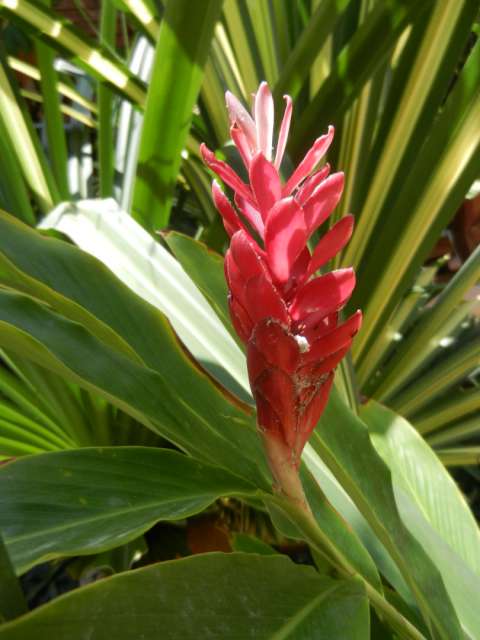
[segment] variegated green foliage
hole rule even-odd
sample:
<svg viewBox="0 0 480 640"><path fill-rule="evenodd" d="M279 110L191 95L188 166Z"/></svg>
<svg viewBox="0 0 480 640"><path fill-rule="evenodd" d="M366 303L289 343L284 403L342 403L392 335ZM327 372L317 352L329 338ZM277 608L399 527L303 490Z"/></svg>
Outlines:
<svg viewBox="0 0 480 640"><path fill-rule="evenodd" d="M468 295L480 274L478 249L441 291L435 278L439 265L423 265L477 176L480 157L480 47L476 41L478 4L475 0L312 0L308 2L237 0L102 1L97 40L81 32L47 4L36 0L0 0L0 17L30 38L37 63L28 65L13 50L0 52L0 208L0 283L0 456L26 458L0 467L0 527L17 573L45 559L108 550L141 534L159 520L177 520L198 512L220 496L234 495L267 510L279 532L308 542L318 566L334 571L335 580L295 569L284 560L237 554L230 560L215 556L146 569L87 588L0 627L1 640L46 637L55 627L57 635L128 638L129 628L149 639L169 627L167 612L136 596L134 608L128 594L160 588L168 575L172 586L163 594L173 612L188 574L193 610L183 618L182 638L215 631L226 638L225 626L263 612L271 622L254 627L262 638L369 638L368 601L387 637L459 639L480 637L480 618L471 594L480 592L479 534L466 503L422 435L448 466L478 462L479 396L474 373L480 363L479 337ZM314 516L313 522L271 493L271 480L255 428L243 354L230 329L221 267L225 234L210 200L210 175L199 160L198 143L203 140L230 158L229 127L222 95L227 88L246 101L262 79L269 81L279 106L285 92L296 98L293 133L284 171L331 122L336 128L335 151L328 161L346 173L346 190L332 222L349 210L355 212L358 231L339 263L354 263L359 281L353 304L365 310L365 322L350 359L337 372L337 389L305 454L303 479ZM1 616L14 618L24 607L5 551L0 592L11 593ZM39 139L28 105L41 100L46 125ZM116 25L133 24L139 36L117 47ZM227 572L248 588L240 599L218 579ZM169 226L193 231L198 239L171 232L157 242L148 233ZM205 583L213 616L200 616ZM276 584L258 581L258 571L277 576ZM32 90L20 86L21 75L38 83ZM128 608L123 626L108 625ZM152 622L138 628L135 610ZM355 415L362 395L374 398ZM71 611L95 626L72 621ZM298 583L293 601L285 593ZM175 445L179 453L158 448Z"/></svg>

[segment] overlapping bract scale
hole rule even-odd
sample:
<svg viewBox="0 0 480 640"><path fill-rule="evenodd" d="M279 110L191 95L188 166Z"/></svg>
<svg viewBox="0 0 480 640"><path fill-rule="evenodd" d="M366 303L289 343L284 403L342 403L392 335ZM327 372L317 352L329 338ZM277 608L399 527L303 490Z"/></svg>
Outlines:
<svg viewBox="0 0 480 640"><path fill-rule="evenodd" d="M311 253L308 244L310 238L326 221L340 200L344 182L343 173L331 173L328 164L316 170L333 139L333 127L315 141L298 166L283 184L279 173L286 145L292 112L292 103L288 95L275 154L273 147L274 112L272 95L266 83L262 83L255 96L251 114L230 92L226 95L232 138L245 165L249 180L248 185L226 164L216 159L213 153L202 144L202 154L206 163L233 192L234 207L215 181L212 187L213 198L231 241L225 257L225 273L229 290L229 304L234 328L247 347L247 361L251 387L256 401L258 426L265 436L279 439L289 452L291 465L298 467L301 453L327 402L335 368L348 351L354 336L361 326L361 312L357 312L343 323L339 322L339 313L350 297L355 285L355 275L352 269L341 269L316 275L347 244L353 229L353 216L345 216L320 239Z"/></svg>

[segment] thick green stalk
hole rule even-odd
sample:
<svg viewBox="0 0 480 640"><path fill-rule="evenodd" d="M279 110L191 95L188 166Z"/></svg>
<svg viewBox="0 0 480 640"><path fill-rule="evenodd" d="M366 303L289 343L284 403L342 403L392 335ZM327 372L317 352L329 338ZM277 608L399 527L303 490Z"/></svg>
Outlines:
<svg viewBox="0 0 480 640"><path fill-rule="evenodd" d="M189 0L170 0L167 4L156 49L154 66L148 93L140 145L132 209L133 217L150 230L164 228L168 223L173 195L181 160L181 154L186 142L193 110L203 77L203 70L209 50L215 27L222 5L222 0L205 0L199 3L193 3Z"/></svg>

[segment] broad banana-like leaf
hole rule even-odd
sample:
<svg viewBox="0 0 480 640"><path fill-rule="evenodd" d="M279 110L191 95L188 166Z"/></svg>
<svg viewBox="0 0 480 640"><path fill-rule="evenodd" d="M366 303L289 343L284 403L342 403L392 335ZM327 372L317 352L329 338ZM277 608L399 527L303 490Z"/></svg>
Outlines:
<svg viewBox="0 0 480 640"><path fill-rule="evenodd" d="M40 228L54 228L66 234L80 247L102 261L119 278L139 295L162 311L168 318L180 338L198 361L225 386L245 400L249 399L249 387L244 356L238 346L225 329L206 300L176 260L137 223L112 200L100 201L87 201L61 205L42 221Z"/></svg>
<svg viewBox="0 0 480 640"><path fill-rule="evenodd" d="M219 497L255 494L255 487L226 471L210 465L203 464L177 452L149 447L107 447L100 449L84 449L25 457L0 467L0 480L1 492L5 499L0 506L0 529L17 572L22 573L37 563L66 555L88 555L110 549L135 539L159 520L180 520L203 510Z"/></svg>
<svg viewBox="0 0 480 640"><path fill-rule="evenodd" d="M466 632L474 639L480 634L480 614L469 594L480 591L480 532L471 511L450 475L432 450L406 420L374 401L370 402L361 409L360 415L368 427L375 447L392 472L395 495L401 509L402 518L409 529L422 544L440 571L444 582Z"/></svg>
<svg viewBox="0 0 480 640"><path fill-rule="evenodd" d="M190 640L211 635L224 638L245 638L249 636L260 638L297 639L315 636L316 640L331 640L336 637L345 640L368 640L370 635L368 603L362 584L355 580L335 580L319 575L313 568L298 566L284 556L264 556L247 553L212 553L161 563L101 580L91 586L77 590L12 622L0 627L0 640L46 640L53 637L83 640L88 632L99 640L117 639L126 640L136 637L153 640L160 635L170 640L180 637Z"/></svg>

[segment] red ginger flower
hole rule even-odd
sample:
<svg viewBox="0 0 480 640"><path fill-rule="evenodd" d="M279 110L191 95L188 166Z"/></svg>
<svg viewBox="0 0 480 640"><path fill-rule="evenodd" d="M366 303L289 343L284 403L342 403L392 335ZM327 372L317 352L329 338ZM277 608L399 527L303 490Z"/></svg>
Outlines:
<svg viewBox="0 0 480 640"><path fill-rule="evenodd" d="M307 242L312 233L329 217L341 197L344 179L342 173L329 174L329 166L313 171L330 146L335 131L329 126L328 134L319 137L283 186L278 174L286 145L292 110L291 98L285 95L286 106L280 129L275 157L272 163L274 116L273 98L267 84L263 82L255 96L252 117L233 95L227 92L226 99L231 125L231 135L248 172L249 184L244 183L227 164L217 159L204 144L201 148L204 161L234 192L235 210L215 180L212 186L213 198L231 242L225 258L225 274L229 289L229 304L232 321L239 336L247 345L247 360L250 383L257 404L257 421L263 436L270 465L280 490L293 497L303 496L298 487L298 469L302 451L326 405L336 366L346 354L361 323L361 311L357 312L343 323L339 324L339 311L349 299L355 284L355 275L352 269L340 269L316 277L316 273L348 243L353 229L353 215L345 216L324 235L311 255Z"/></svg>

